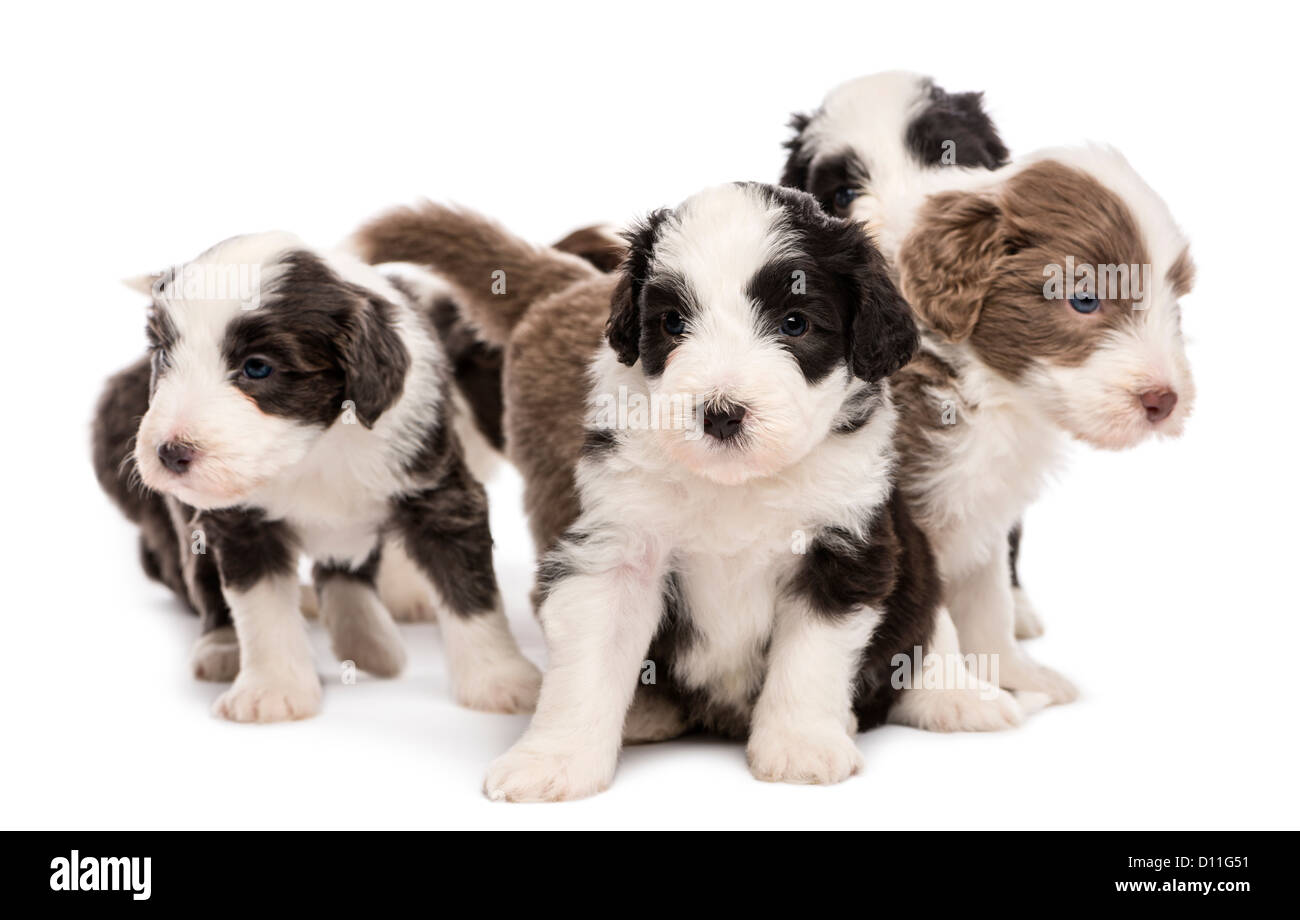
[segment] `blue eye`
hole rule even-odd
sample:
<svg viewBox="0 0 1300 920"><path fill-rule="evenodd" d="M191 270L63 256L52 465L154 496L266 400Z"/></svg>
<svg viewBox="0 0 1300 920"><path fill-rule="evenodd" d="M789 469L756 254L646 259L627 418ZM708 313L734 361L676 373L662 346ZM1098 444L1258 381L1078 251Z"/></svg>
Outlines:
<svg viewBox="0 0 1300 920"><path fill-rule="evenodd" d="M783 335L794 337L802 336L808 330L808 323L806 318L800 314L796 313L791 313L783 319L780 326L780 330Z"/></svg>
<svg viewBox="0 0 1300 920"><path fill-rule="evenodd" d="M1070 303L1074 310L1080 313L1087 314L1095 312L1100 307L1100 301L1095 297L1089 294L1078 294L1070 298Z"/></svg>
<svg viewBox="0 0 1300 920"><path fill-rule="evenodd" d="M840 210L847 210L859 194L857 190L849 187L840 187L835 191L833 199L834 206Z"/></svg>
<svg viewBox="0 0 1300 920"><path fill-rule="evenodd" d="M250 358L243 365L242 371L245 376L251 379L263 379L267 377L271 374L273 369L271 365L265 361L259 358Z"/></svg>
<svg viewBox="0 0 1300 920"><path fill-rule="evenodd" d="M662 315L662 325L665 332L669 335L674 336L678 336L683 334L685 330L685 320L677 311L670 311Z"/></svg>

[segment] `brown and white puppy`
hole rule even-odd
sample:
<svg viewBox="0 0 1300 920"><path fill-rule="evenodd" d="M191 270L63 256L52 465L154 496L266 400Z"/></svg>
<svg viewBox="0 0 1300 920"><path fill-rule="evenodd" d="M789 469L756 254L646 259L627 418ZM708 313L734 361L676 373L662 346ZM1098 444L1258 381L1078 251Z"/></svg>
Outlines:
<svg viewBox="0 0 1300 920"><path fill-rule="evenodd" d="M891 487L893 408L883 377L912 354L909 314L856 226L820 215L811 197L762 185L742 184L707 190L672 211L657 212L630 235L630 257L614 278L562 253L531 246L478 216L431 204L386 215L361 231L356 242L367 259L426 262L456 287L458 300L485 338L505 348L506 452L523 472L530 523L544 559L540 569L541 616L553 661L533 730L487 780L488 794L511 799L565 798L592 793L610 780L620 727L626 741L661 740L696 727L750 739L751 767L761 777L827 783L854 773L859 763L836 716L834 731L818 705L854 711L858 729L889 719L930 728L1000 728L1020 721L1016 700L971 676L964 688L906 687L881 672L898 655L955 654L955 636L935 632L937 586L926 546ZM809 590L844 616L838 640L820 632L825 621L805 616ZM776 715L777 699L806 706L806 733ZM659 678L633 695L637 667L648 651ZM683 402L705 407L693 439L679 422ZM853 625L868 607L884 617L853 638ZM566 737L589 750L565 749Z"/></svg>
<svg viewBox="0 0 1300 920"><path fill-rule="evenodd" d="M900 479L935 547L963 652L998 656L1002 686L1045 693L1060 703L1077 695L1069 681L1030 660L1014 641L1015 602L1004 539L1061 457L1063 434L1106 449L1126 448L1153 436L1178 436L1195 398L1181 330L1179 300L1190 291L1194 272L1187 242L1163 202L1116 151L1100 148L1048 150L995 169L979 157L968 167L934 169L909 146L910 124L932 99L933 87L921 77L894 73L857 80L833 91L819 112L797 123L789 175L815 189L824 207L867 225L897 270L901 288L925 327L921 355L893 381L902 411Z"/></svg>
<svg viewBox="0 0 1300 920"><path fill-rule="evenodd" d="M141 526L144 566L202 612L205 635L196 649L196 674L229 679L232 663L239 668L234 684L215 704L217 713L242 722L308 717L318 709L321 691L299 611L298 554L312 557L320 612L338 656L380 675L395 674L405 662L401 639L374 587L381 540L386 536L399 548L398 575L410 582L404 595L436 598L458 700L476 708L513 712L532 708L540 675L519 652L506 625L493 572L485 493L464 462L454 425L446 360L417 305L370 267L346 255L324 255L286 234L260 234L227 240L188 263L144 281L151 298L149 374L137 365L110 381L96 421L95 463L103 485Z"/></svg>

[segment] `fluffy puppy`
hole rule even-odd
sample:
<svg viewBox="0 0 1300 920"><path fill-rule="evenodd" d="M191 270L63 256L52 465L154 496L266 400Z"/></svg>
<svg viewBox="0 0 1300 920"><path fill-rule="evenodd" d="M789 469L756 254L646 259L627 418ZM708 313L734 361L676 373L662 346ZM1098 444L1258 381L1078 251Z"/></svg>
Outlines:
<svg viewBox="0 0 1300 920"><path fill-rule="evenodd" d="M565 800L598 792L612 779L621 741L661 740L697 728L748 739L750 769L759 779L824 783L842 781L862 766L852 733L879 723L893 711L928 711L897 704L910 694L962 705L946 691L901 688L897 670L934 635L939 590L927 544L892 485L894 408L887 377L910 359L917 343L914 323L877 252L857 226L821 214L811 196L762 184L733 184L708 190L637 225L629 235L630 254L615 278L557 252L533 248L474 215L433 205L393 213L364 228L356 240L368 258L429 262L456 287L460 302L488 339L505 345L506 450L524 472L533 530L547 552L540 568L541 619L551 657L536 716L525 737L490 769L484 789L493 799ZM991 687L992 697L972 700L995 712L1015 701ZM505 290L489 294L489 279L504 271Z"/></svg>
<svg viewBox="0 0 1300 920"><path fill-rule="evenodd" d="M934 169L911 143L936 94L931 83L915 75L891 73L858 80L833 90L818 113L798 120L785 177L814 191L827 210L865 224L897 270L902 290L925 327L921 355L893 381L902 414L900 480L934 545L964 652L998 656L1003 687L1044 692L1060 703L1077 695L1068 680L1032 661L1014 642L1016 603L1004 540L1059 459L1065 435L1105 449L1124 449L1154 436L1178 436L1195 396L1180 326L1179 299L1190 292L1194 273L1189 247L1165 205L1116 151L1098 148L1048 150L1000 167L988 132L954 130L958 158L966 152L965 168ZM980 122L977 105L959 106L968 121Z"/></svg>
<svg viewBox="0 0 1300 920"><path fill-rule="evenodd" d="M145 567L201 611L205 635L196 651L196 670L239 668L233 685L215 704L216 713L238 721L272 721L312 715L322 693L299 612L298 554L311 557L319 611L338 656L379 675L395 674L405 661L401 640L374 586L381 538L393 540L410 597L422 591L437 598L457 698L468 706L499 711L527 711L534 701L540 676L519 652L505 622L493 571L485 492L467 469L455 431L445 358L415 303L371 268L350 256L316 253L290 235L274 233L233 238L188 263L141 282L151 297L149 375L137 364L110 382L97 417L95 461L102 483L140 526ZM145 398L131 453L119 463L142 392ZM219 657L212 648L228 644L231 624L239 648Z"/></svg>

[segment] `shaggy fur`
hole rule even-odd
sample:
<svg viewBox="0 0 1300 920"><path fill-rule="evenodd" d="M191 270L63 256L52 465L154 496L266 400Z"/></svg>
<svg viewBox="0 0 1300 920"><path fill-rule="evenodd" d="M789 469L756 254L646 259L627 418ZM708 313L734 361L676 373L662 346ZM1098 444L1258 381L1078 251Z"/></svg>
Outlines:
<svg viewBox="0 0 1300 920"><path fill-rule="evenodd" d="M324 256L284 233L230 239L184 265L144 280L150 298L150 357L111 379L100 402L94 433L94 462L102 485L140 529L143 566L201 614L203 634L192 655L197 676L236 682L214 707L219 714L243 722L310 716L319 706L320 690L298 611L297 559L302 552L314 559L315 600L338 656L380 676L398 673L406 657L388 611L376 590L381 540L387 536L385 601L439 607L458 698L467 705L503 712L531 708L539 678L508 634L493 575L485 493L462 458L443 354L422 317L430 302L405 295L368 267L346 256ZM212 283L248 277L248 290L212 289Z"/></svg>
<svg viewBox="0 0 1300 920"><path fill-rule="evenodd" d="M704 191L674 211L658 211L629 234L630 254L615 279L553 251L530 246L477 215L430 204L384 216L358 233L357 244L368 260L418 259L450 282L472 323L506 336L506 445L525 475L530 517L543 555L538 594L552 662L529 734L488 773L487 794L514 800L573 798L600 790L612 776L620 740L657 740L697 728L748 738L751 770L762 779L835 782L857 771L861 761L848 733L891 717L928 727L1001 727L1019 720L1016 702L995 688L901 689L889 669L920 650L955 651L955 642L936 625L938 588L925 539L891 484L894 412L886 377L912 356L913 325L875 250L853 225L820 216L810 197L755 184ZM492 291L490 275L500 265L534 303ZM637 397L661 400L638 420L613 407ZM682 395L699 411L680 413L669 403ZM695 438L674 423L696 418ZM806 288L776 283L799 276Z"/></svg>
<svg viewBox="0 0 1300 920"><path fill-rule="evenodd" d="M821 157L853 157L865 177L839 198L842 213L868 227L896 267L902 290L926 329L921 356L892 380L902 413L900 480L934 546L963 651L998 657L1003 687L1044 693L1056 703L1075 698L1068 680L1032 661L1014 641L1017 622L1023 635L1039 629L1011 570L1019 535L1008 554L1005 539L1061 456L1061 433L1109 450L1128 447L1153 436L1178 436L1194 401L1194 389L1184 351L1178 300L1189 292L1193 273L1188 245L1163 203L1116 152L1099 148L1047 151L995 169L979 159L968 168L936 169L918 159L905 140L913 121L930 100L929 83L911 74L884 74L849 83L831 93L821 111L801 125L796 149L814 175ZM1076 289L1055 294L1046 281L1066 266L1090 266L1099 280L1108 267L1133 267L1141 289L1107 288L1083 276Z"/></svg>

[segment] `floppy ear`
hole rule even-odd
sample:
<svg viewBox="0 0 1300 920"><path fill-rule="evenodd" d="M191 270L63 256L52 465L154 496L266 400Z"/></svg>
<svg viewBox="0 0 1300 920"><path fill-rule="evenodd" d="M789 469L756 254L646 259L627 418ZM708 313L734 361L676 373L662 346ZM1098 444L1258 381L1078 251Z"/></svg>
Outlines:
<svg viewBox="0 0 1300 920"><path fill-rule="evenodd" d="M922 321L949 340L958 343L967 338L976 326L992 274L1002 246L1002 214L997 202L988 196L969 192L948 192L932 197L923 208L913 229L903 243L897 258L902 291Z"/></svg>
<svg viewBox="0 0 1300 920"><path fill-rule="evenodd" d="M854 249L853 264L850 275L850 288L856 301L856 310L850 327L849 358L853 373L860 378L872 382L888 377L907 364L919 348L919 335L912 311L890 278L886 261L857 223L847 223L855 238L850 242Z"/></svg>
<svg viewBox="0 0 1300 920"><path fill-rule="evenodd" d="M906 144L920 162L929 166L952 165L995 169L1007 164L1009 154L992 120L984 110L982 92L952 93L931 85L928 105L909 124L906 134Z"/></svg>
<svg viewBox="0 0 1300 920"><path fill-rule="evenodd" d="M792 137L783 144L789 152L780 181L780 185L803 190L808 190L810 158L803 148L803 133L812 120L812 115L796 113L791 116L789 126L793 132Z"/></svg>
<svg viewBox="0 0 1300 920"><path fill-rule="evenodd" d="M611 299L611 313L606 325L606 336L610 345L617 353L621 363L632 367L638 359L641 333L640 298L641 288L648 274L650 262L661 225L671 214L671 210L663 209L654 212L645 219L634 224L624 235L628 245L628 252L619 270L619 279Z"/></svg>
<svg viewBox="0 0 1300 920"><path fill-rule="evenodd" d="M344 398L352 402L356 417L365 428L372 428L380 415L396 402L402 393L409 362L409 353L393 325L394 307L380 297L369 297L360 301L343 333L341 347L345 376Z"/></svg>

